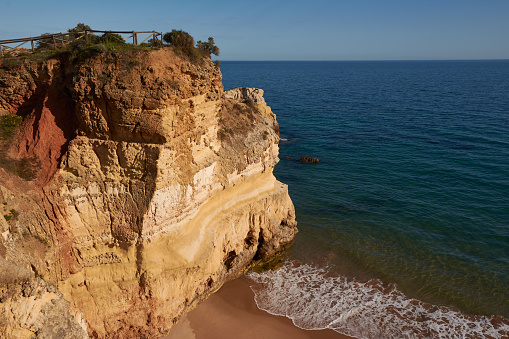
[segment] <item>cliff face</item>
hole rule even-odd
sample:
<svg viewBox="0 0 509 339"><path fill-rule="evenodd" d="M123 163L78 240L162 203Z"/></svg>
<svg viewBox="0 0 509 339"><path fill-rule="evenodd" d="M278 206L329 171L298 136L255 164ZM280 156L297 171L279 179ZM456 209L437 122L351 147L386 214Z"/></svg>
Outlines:
<svg viewBox="0 0 509 339"><path fill-rule="evenodd" d="M59 287L52 299L68 302L62 311L70 322L61 325L63 334L80 331L96 337L125 337L156 336L164 333L185 312L229 279L241 273L252 260L268 259L291 242L296 232L294 210L286 186L275 179L271 171L278 160L278 125L260 90L241 90L223 91L220 71L210 60L198 65L183 60L168 49L147 52L103 53L81 63L57 61L26 64L7 70L0 70L0 115L15 114L24 118L16 134L0 141L0 205L12 218L1 218L0 264L10 267L2 278L4 297L0 297L0 320L7 324L5 335L42 333L43 325L27 325L18 319L24 311L15 303L27 297L5 292L26 284L52 284Z"/></svg>

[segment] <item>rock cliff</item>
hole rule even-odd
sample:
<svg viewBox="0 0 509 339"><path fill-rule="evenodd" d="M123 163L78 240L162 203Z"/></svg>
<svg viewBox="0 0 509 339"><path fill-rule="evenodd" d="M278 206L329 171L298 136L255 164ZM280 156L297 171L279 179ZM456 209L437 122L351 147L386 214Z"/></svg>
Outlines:
<svg viewBox="0 0 509 339"><path fill-rule="evenodd" d="M275 179L271 171L278 160L278 125L274 115L263 99L263 91L254 89L223 90L220 70L209 60L191 63L166 48L160 50L101 53L79 62L66 59L24 63L0 69L0 208L4 216L0 221L0 336L21 338L78 337L159 337L187 311L230 279L241 273L254 261L268 259L290 243L297 232L294 211L286 186ZM11 117L22 117L19 124Z"/></svg>

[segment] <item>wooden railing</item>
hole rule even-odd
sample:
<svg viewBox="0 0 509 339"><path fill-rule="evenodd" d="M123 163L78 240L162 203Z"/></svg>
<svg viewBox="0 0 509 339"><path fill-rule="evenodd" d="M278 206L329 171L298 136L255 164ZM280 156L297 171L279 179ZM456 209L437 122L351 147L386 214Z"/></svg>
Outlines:
<svg viewBox="0 0 509 339"><path fill-rule="evenodd" d="M52 34L45 34L40 36L34 37L4 40L0 40L0 55L4 57L4 49L15 49L20 47L29 42L31 45L31 50L33 53L35 49L34 42L41 41L45 41L45 42L53 45L53 49L57 50L57 45L62 47L71 42L80 39L85 39L88 44L90 35L94 33L103 33L108 43L108 34L128 34L129 36L125 38L122 37L123 41L126 41L132 38L132 45L138 45L143 43L152 37L153 41L160 40L162 44L163 32L149 31L116 31L86 30L85 31L60 33ZM150 34L142 42L138 43L138 34ZM14 47L7 46L7 44L19 44ZM112 38L116 38L116 36L112 36Z"/></svg>

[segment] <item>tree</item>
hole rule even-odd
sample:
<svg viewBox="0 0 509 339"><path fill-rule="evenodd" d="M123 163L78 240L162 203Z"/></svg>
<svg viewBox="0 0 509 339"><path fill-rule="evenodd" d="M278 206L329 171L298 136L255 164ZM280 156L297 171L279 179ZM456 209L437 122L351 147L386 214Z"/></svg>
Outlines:
<svg viewBox="0 0 509 339"><path fill-rule="evenodd" d="M188 33L181 30L175 30L175 29L170 32L165 33L163 37L164 41L182 50L187 51L194 48L194 38Z"/></svg>
<svg viewBox="0 0 509 339"><path fill-rule="evenodd" d="M166 42L172 45L176 50L182 54L187 56L191 61L196 61L204 56L194 47L194 38L188 33L181 30L173 30L164 34L163 39Z"/></svg>
<svg viewBox="0 0 509 339"><path fill-rule="evenodd" d="M72 33L75 32L82 32L86 30L91 30L91 27L83 23L78 23L76 26L76 27L68 29L68 32ZM74 38L74 39L79 37L81 35L77 34L71 36Z"/></svg>
<svg viewBox="0 0 509 339"><path fill-rule="evenodd" d="M69 34L70 33L75 33L77 34L72 34L70 35L73 40L75 40L81 37L83 38L79 39L84 41L86 40L82 33L77 33L80 32L93 30L90 26L83 23L79 23L73 28L68 29ZM89 32L88 35L88 43L90 44L94 44L98 43L99 37L91 32ZM80 42L76 42L78 46L79 45L83 47L83 42L79 41Z"/></svg>
<svg viewBox="0 0 509 339"><path fill-rule="evenodd" d="M53 40L51 36L51 33L44 33L40 35L43 36L47 36L47 38L45 38L36 42L36 47L39 51L40 50L48 48L53 48Z"/></svg>
<svg viewBox="0 0 509 339"><path fill-rule="evenodd" d="M156 38L152 38L147 41L147 45L151 46L158 47L162 46L162 41L160 39Z"/></svg>
<svg viewBox="0 0 509 339"><path fill-rule="evenodd" d="M217 56L219 56L220 50L218 49L220 48L215 45L213 37L208 37L208 42L204 42L198 41L196 45L197 49L206 55L210 57L211 53Z"/></svg>
<svg viewBox="0 0 509 339"><path fill-rule="evenodd" d="M111 44L125 44L125 41L120 34L114 33L104 33L99 39L99 43L105 43L107 42Z"/></svg>
<svg viewBox="0 0 509 339"><path fill-rule="evenodd" d="M68 32L79 32L87 30L92 30L91 27L83 23L78 23L75 28L68 29Z"/></svg>

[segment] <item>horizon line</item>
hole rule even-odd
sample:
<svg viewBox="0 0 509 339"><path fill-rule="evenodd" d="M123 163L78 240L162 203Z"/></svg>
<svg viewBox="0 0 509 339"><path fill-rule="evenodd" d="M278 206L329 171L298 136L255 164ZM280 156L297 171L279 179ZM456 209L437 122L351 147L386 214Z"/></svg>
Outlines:
<svg viewBox="0 0 509 339"><path fill-rule="evenodd" d="M509 61L509 58L491 58L469 59L329 59L321 60L317 59L301 60L294 60L290 59L286 60L278 59L249 60L236 60L232 59L224 60L217 58L212 61L229 62L374 62L374 61L378 62L405 61Z"/></svg>

